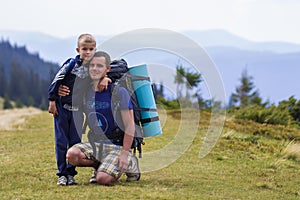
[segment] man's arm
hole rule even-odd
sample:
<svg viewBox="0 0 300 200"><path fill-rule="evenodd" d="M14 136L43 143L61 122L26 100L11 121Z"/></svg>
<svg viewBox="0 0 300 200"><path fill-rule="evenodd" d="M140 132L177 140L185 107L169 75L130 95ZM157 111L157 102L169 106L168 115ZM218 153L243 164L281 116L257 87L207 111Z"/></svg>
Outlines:
<svg viewBox="0 0 300 200"><path fill-rule="evenodd" d="M125 129L124 132L125 132L123 142L123 150L128 151L130 151L133 140L135 129L134 121L133 110L121 110L121 115Z"/></svg>
<svg viewBox="0 0 300 200"><path fill-rule="evenodd" d="M69 87L68 87L64 85L60 85L58 89L58 95L61 96L66 96L70 94L70 92Z"/></svg>
<svg viewBox="0 0 300 200"><path fill-rule="evenodd" d="M123 140L123 149L121 154L119 157L119 167L121 171L125 171L128 167L128 161L129 151L130 151L133 140L135 129L134 121L133 110L121 110L121 115L125 129L124 133L125 132Z"/></svg>
<svg viewBox="0 0 300 200"><path fill-rule="evenodd" d="M112 82L110 78L104 77L106 78L101 79L98 84L98 91L102 92L102 91L107 89L108 83L111 83ZM61 96L66 96L70 94L70 92L69 87L68 87L64 85L60 85L58 89L58 95Z"/></svg>

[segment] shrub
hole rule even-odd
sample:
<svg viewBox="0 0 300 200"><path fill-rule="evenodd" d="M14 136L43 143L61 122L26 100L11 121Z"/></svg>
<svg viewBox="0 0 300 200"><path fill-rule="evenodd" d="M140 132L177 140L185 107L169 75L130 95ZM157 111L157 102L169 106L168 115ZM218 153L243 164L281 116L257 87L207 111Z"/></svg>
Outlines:
<svg viewBox="0 0 300 200"><path fill-rule="evenodd" d="M249 106L240 110L236 111L235 116L238 119L252 120L253 121L264 124L277 124L281 125L288 126L288 127L293 126L296 124L292 117L287 109L282 109L282 107L277 107L273 105L267 108L265 108L261 106L256 105L254 106Z"/></svg>
<svg viewBox="0 0 300 200"><path fill-rule="evenodd" d="M161 96L159 95L157 99L157 103L162 105L165 108L163 109L168 109L170 110L175 109L179 109L180 107L180 105L178 101L177 100L173 100L169 101L165 99Z"/></svg>
<svg viewBox="0 0 300 200"><path fill-rule="evenodd" d="M12 109L13 108L13 104L12 104L8 95L6 94L5 93L3 105L3 109Z"/></svg>

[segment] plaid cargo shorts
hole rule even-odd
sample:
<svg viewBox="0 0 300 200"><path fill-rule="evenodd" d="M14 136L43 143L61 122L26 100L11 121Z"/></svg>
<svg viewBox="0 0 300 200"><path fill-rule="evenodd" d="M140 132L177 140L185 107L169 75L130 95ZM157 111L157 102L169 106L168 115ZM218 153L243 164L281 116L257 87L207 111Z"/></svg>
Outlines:
<svg viewBox="0 0 300 200"><path fill-rule="evenodd" d="M122 146L120 146L112 144L103 144L102 151L100 149L100 143L95 143L96 149L96 153L94 156L93 152L93 148L91 144L87 142L85 143L79 143L74 145L73 147L77 147L78 148L85 154L88 159L93 160L97 160L101 163L98 169L96 170L99 171L104 172L116 178L120 173L117 160L122 150ZM129 164L131 157L131 153L129 157L128 155L128 162Z"/></svg>

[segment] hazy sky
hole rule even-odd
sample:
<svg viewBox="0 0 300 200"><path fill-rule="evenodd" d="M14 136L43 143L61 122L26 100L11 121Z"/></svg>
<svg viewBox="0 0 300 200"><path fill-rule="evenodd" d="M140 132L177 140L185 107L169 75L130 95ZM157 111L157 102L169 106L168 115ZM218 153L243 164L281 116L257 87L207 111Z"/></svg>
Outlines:
<svg viewBox="0 0 300 200"><path fill-rule="evenodd" d="M300 0L146 0L68 0L0 0L1 5L0 20L0 30L12 30L37 31L60 37L75 36L83 32L88 32L99 35L114 35L128 31L141 28L161 28L176 31L218 29L224 29L238 35L254 41L269 41L273 40L282 41L288 41L300 44Z"/></svg>

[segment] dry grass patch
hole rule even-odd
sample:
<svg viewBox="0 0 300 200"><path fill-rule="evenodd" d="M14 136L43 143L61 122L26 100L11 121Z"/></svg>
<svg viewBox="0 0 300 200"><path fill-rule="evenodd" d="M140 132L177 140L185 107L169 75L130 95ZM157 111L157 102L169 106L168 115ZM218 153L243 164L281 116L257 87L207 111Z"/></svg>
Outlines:
<svg viewBox="0 0 300 200"><path fill-rule="evenodd" d="M283 158L290 159L296 161L300 161L300 143L298 143L293 140L289 143L284 151L284 154Z"/></svg>
<svg viewBox="0 0 300 200"><path fill-rule="evenodd" d="M43 112L39 109L31 107L27 108L13 109L1 110L0 111L0 130L14 130L18 129L19 130L21 129L21 125L24 124L25 120L26 117L29 116L42 113Z"/></svg>

